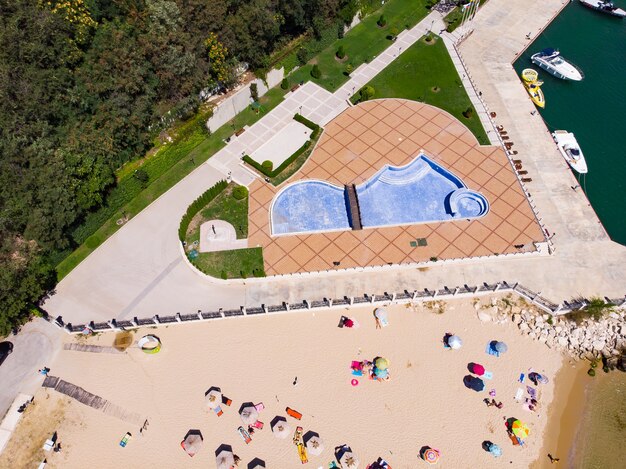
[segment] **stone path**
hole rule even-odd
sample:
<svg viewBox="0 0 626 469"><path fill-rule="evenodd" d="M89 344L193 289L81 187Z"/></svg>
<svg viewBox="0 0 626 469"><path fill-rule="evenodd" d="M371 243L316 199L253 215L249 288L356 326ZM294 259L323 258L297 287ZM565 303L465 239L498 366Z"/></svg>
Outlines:
<svg viewBox="0 0 626 469"><path fill-rule="evenodd" d="M202 224L200 228L200 239L199 252L213 252L226 250L241 249L248 247L248 243L247 239L237 239L235 227L231 224L225 221L216 219L208 221Z"/></svg>

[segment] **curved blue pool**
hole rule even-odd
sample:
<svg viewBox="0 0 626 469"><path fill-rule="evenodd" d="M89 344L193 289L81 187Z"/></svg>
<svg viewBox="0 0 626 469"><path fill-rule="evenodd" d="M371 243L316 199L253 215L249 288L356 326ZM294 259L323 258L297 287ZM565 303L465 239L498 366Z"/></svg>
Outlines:
<svg viewBox="0 0 626 469"><path fill-rule="evenodd" d="M483 195L466 187L462 180L424 155L420 155L406 166L398 167L386 165L366 182L356 187L361 225L366 228L478 218L488 214L490 204ZM271 208L272 233L276 235L343 230L351 229L351 217L346 190L323 181L305 180L289 185L276 195Z"/></svg>
<svg viewBox="0 0 626 469"><path fill-rule="evenodd" d="M288 186L276 195L271 208L271 222L272 234L291 234L351 229L343 189L323 181L313 180L297 181Z"/></svg>

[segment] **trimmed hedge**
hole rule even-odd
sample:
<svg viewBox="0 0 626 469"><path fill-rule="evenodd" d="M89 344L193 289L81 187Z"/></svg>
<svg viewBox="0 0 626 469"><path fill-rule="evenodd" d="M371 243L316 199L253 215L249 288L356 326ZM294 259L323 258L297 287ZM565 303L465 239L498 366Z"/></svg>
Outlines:
<svg viewBox="0 0 626 469"><path fill-rule="evenodd" d="M276 177L280 173L305 151L308 149L311 144L318 136L321 131L320 126L311 121L299 114L295 114L293 119L312 130L310 138L297 150L279 166L276 169L268 168L252 159L249 155L244 155L242 160L261 173L270 178Z"/></svg>
<svg viewBox="0 0 626 469"><path fill-rule="evenodd" d="M191 203L181 220L179 228L179 238L181 242L184 242L189 225L193 217L228 186L228 182L222 179L206 191Z"/></svg>

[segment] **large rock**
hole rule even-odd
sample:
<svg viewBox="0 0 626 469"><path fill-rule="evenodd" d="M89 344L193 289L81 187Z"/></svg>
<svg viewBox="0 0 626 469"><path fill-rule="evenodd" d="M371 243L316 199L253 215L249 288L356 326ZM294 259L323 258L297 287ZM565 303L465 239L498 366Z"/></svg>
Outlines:
<svg viewBox="0 0 626 469"><path fill-rule="evenodd" d="M568 344L568 339L564 337L559 337L558 340L558 344L563 347L566 347Z"/></svg>
<svg viewBox="0 0 626 469"><path fill-rule="evenodd" d="M524 332L529 331L530 329L529 325L525 322L523 322L519 324L519 329Z"/></svg>
<svg viewBox="0 0 626 469"><path fill-rule="evenodd" d="M594 350L599 351L603 350L606 345L606 342L603 340L595 340L594 342L593 340L592 346Z"/></svg>
<svg viewBox="0 0 626 469"><path fill-rule="evenodd" d="M481 322L488 322L492 321L493 318L491 314L484 310L480 310L477 314L478 317Z"/></svg>

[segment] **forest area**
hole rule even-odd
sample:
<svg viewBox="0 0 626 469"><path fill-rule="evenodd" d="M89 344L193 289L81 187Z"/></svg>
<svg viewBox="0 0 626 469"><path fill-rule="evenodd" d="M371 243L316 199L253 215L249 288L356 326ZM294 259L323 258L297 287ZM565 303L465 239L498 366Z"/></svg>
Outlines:
<svg viewBox="0 0 626 469"><path fill-rule="evenodd" d="M61 252L69 252L79 244L72 234L86 217L103 205L116 184L116 169L143 156L163 129L164 116L174 115L184 120L193 117L201 103L200 91L228 87L236 83L238 66L245 61L253 71L271 68L270 57L302 34L317 34L336 25L338 31L350 22L360 7L358 0L0 0L0 335L4 335L36 311L38 302L56 285L55 266Z"/></svg>

